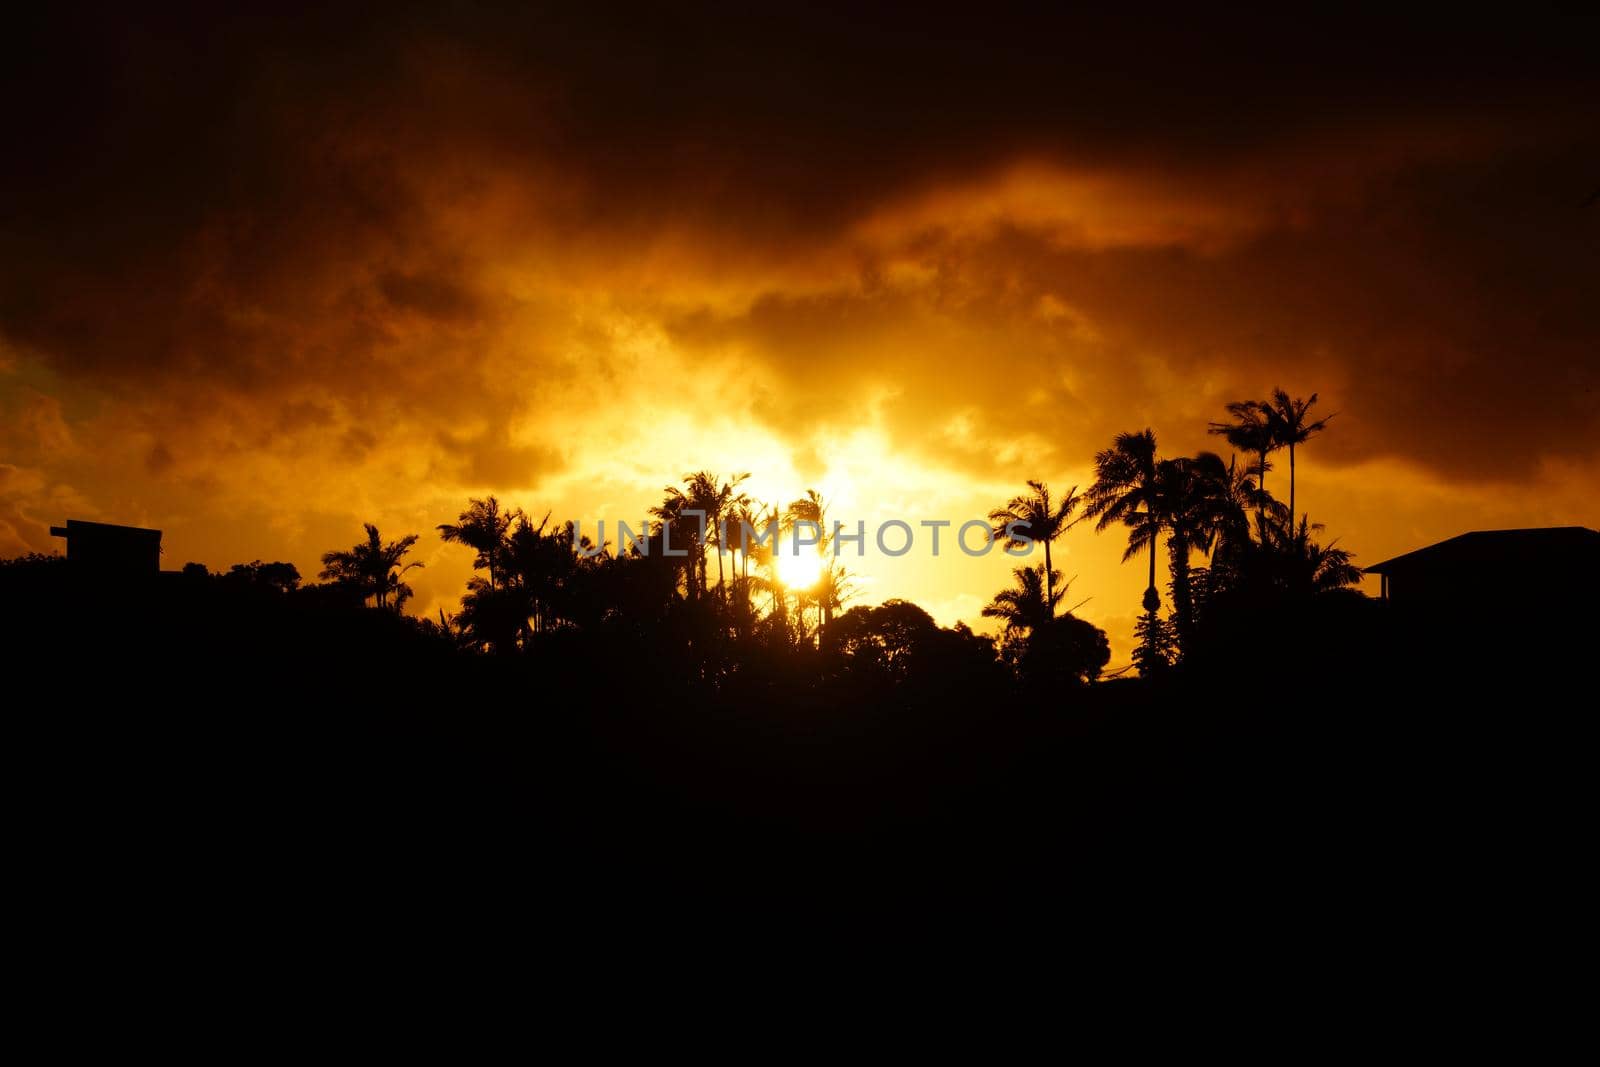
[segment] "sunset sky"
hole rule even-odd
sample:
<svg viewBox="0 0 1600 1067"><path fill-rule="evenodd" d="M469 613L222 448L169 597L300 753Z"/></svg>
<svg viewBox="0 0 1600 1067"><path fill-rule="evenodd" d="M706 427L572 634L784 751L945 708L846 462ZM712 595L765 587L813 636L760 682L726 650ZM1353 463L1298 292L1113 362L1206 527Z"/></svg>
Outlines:
<svg viewBox="0 0 1600 1067"><path fill-rule="evenodd" d="M1038 477L1060 489L1089 483L1092 455L1120 431L1153 427L1166 455L1227 447L1205 429L1227 403L1282 387L1338 415L1298 456L1298 504L1365 565L1470 529L1600 523L1600 21L1515 14L1446 22L1299 10L1278 20L1150 13L1133 23L991 5L864 14L845 5L657 9L565 4L505 14L474 5L306 13L73 9L8 27L3 66L6 155L0 190L0 556L62 549L47 528L70 517L163 528L166 567L286 558L314 578L321 552L354 543L369 520L390 537L421 532L414 611L455 610L472 556L432 533L478 494L562 518L638 520L685 471L752 472L751 493L785 503L815 486L845 522L980 518ZM972 625L1014 561L919 549L900 560L856 559L862 603L902 596ZM1126 663L1146 570L1118 563L1125 540L1081 525L1056 550L1080 613L1111 632L1114 668Z"/></svg>

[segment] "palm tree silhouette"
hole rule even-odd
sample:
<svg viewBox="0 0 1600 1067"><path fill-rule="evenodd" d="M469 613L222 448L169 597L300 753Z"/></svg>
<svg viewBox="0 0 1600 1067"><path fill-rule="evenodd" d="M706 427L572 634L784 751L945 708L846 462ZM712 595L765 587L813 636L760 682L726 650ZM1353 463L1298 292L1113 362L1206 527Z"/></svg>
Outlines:
<svg viewBox="0 0 1600 1067"><path fill-rule="evenodd" d="M459 543L476 550L478 554L474 562L474 569L487 569L490 589L496 588L499 565L503 555L507 533L517 513L502 510L496 497L491 495L483 499L470 499L468 508L460 514L457 524L441 524L437 528L442 540L448 543Z"/></svg>
<svg viewBox="0 0 1600 1067"><path fill-rule="evenodd" d="M1157 448L1154 432L1148 428L1142 432L1118 434L1111 448L1100 451L1095 458L1096 482L1086 491L1084 517L1097 517L1097 531L1101 532L1119 522L1130 528L1129 543L1123 557L1124 563L1143 551L1150 553L1149 583L1143 599L1145 610L1152 613L1160 607L1160 597L1155 585L1155 553L1164 518L1160 513Z"/></svg>
<svg viewBox="0 0 1600 1067"><path fill-rule="evenodd" d="M983 617L1003 620L1005 634L1020 633L1030 635L1046 625L1055 617L1055 610L1065 591L1058 593L1052 591L1059 574L1045 575L1043 567L1024 567L1013 568L1016 586L1001 591L980 611Z"/></svg>
<svg viewBox="0 0 1600 1067"><path fill-rule="evenodd" d="M1275 519L1287 515L1286 507L1258 484L1256 471L1251 466L1240 466L1235 456L1230 456L1226 471L1225 494L1228 501L1227 515L1228 521L1218 530L1220 542L1248 540L1250 535L1250 511L1254 509L1257 527L1268 517Z"/></svg>
<svg viewBox="0 0 1600 1067"><path fill-rule="evenodd" d="M724 522L750 501L747 494L737 492L737 487L751 476L748 472L736 475L728 482L722 482L717 474L702 470L685 476L685 483L690 507L704 512L707 525L706 538L708 545L716 547L719 572L719 593L725 604L727 598L722 556L730 537L724 527Z"/></svg>
<svg viewBox="0 0 1600 1067"><path fill-rule="evenodd" d="M742 597L746 611L750 608L750 564L759 528L756 510L748 494L740 494L732 503L728 534L730 550L738 553L742 573L741 578Z"/></svg>
<svg viewBox="0 0 1600 1067"><path fill-rule="evenodd" d="M1230 470L1215 453L1201 452L1195 456L1161 461L1157 466L1157 492L1159 503L1156 511L1169 533L1168 547L1172 579L1173 615L1180 648L1193 646L1193 599L1190 557L1193 551L1210 552L1218 536L1228 529L1237 527L1239 519Z"/></svg>
<svg viewBox="0 0 1600 1067"><path fill-rule="evenodd" d="M787 528L791 530L800 522L813 523L820 532L818 544L815 546L819 555L823 554L831 543L831 538L826 529L825 524L827 504L823 497L814 489L806 489L806 496L789 503L786 516Z"/></svg>
<svg viewBox="0 0 1600 1067"><path fill-rule="evenodd" d="M1322 545L1312 540L1311 535L1325 528L1322 523L1310 524L1308 517L1302 517L1299 523L1279 522L1266 524L1267 538L1262 550L1268 555L1277 584L1284 592L1299 596L1313 596L1357 585L1362 580L1362 570L1353 563L1353 554L1337 546L1337 541Z"/></svg>
<svg viewBox="0 0 1600 1067"><path fill-rule="evenodd" d="M1076 523L1070 516L1081 500L1075 485L1053 506L1047 484L1041 481L1028 480L1029 494L1016 496L1004 507L991 512L988 517L994 525L994 538L1003 541L1006 548L1018 548L1026 543L1023 537L1013 535L1009 529L1014 524L1025 526L1027 539L1044 543L1045 556L1044 569L1049 600L1052 605L1056 602L1053 585L1055 574L1051 554L1051 543Z"/></svg>
<svg viewBox="0 0 1600 1067"><path fill-rule="evenodd" d="M760 532L762 539L750 538L747 553L757 566L765 570L766 574L751 580L755 588L766 591L772 599L771 615L777 620L780 627L787 628L787 593L779 572L780 543L785 524L782 511L775 503L757 510L751 528Z"/></svg>
<svg viewBox="0 0 1600 1067"><path fill-rule="evenodd" d="M704 587L705 564L701 522L699 516L688 514L698 508L692 498L677 486L668 485L664 489L663 503L650 509L650 514L659 520L659 532L665 541L669 539L674 543L673 556L680 551L687 551L682 564L686 577L686 594L690 600L697 600Z"/></svg>
<svg viewBox="0 0 1600 1067"><path fill-rule="evenodd" d="M1290 463L1290 485L1289 514L1291 518L1295 515L1295 448L1324 429L1333 415L1314 420L1308 419L1309 409L1317 403L1318 396L1315 392L1307 399L1291 398L1282 388L1274 388L1271 400L1258 403L1267 430L1276 447L1287 447Z"/></svg>
<svg viewBox="0 0 1600 1067"><path fill-rule="evenodd" d="M1229 443L1240 450L1257 456L1255 489L1264 496L1266 471L1270 468L1267 455L1280 446L1274 438L1266 413L1266 405L1256 401L1238 401L1227 404L1227 411L1235 418L1230 423L1213 422L1209 424L1208 433L1223 435ZM1264 509L1265 500L1257 500L1258 520Z"/></svg>
<svg viewBox="0 0 1600 1067"><path fill-rule="evenodd" d="M819 533L819 539L815 547L818 556L825 556L832 541L831 535L826 531L826 500L813 488L807 488L806 496L789 503L786 516L786 527L793 532L801 522L814 524ZM796 590L803 631L804 603L813 602L817 605L819 634L826 621L831 621L832 608L827 605L827 598L814 595L818 591L814 588L806 590Z"/></svg>
<svg viewBox="0 0 1600 1067"><path fill-rule="evenodd" d="M327 552L321 559L324 567L319 576L323 580L343 584L359 591L363 599L372 598L379 609L388 609L390 596L395 597L394 610L399 612L412 594L411 588L402 581L402 575L411 569L424 567L420 561L401 566L401 562L418 539L418 535L412 534L387 544L383 543L376 525L366 522L367 541L354 546L349 550Z"/></svg>
<svg viewBox="0 0 1600 1067"><path fill-rule="evenodd" d="M854 575L842 564L835 560L829 560L825 565L815 588L814 597L819 607L819 627L825 629L832 625L835 611L855 595Z"/></svg>
<svg viewBox="0 0 1600 1067"><path fill-rule="evenodd" d="M550 519L549 512L535 525L528 514L519 511L516 515L516 525L505 543L504 556L505 584L515 586L522 599L521 626L530 633L543 630L551 617L551 608L555 591L563 577L564 569L570 558L567 548L558 541L557 535L545 533Z"/></svg>
<svg viewBox="0 0 1600 1067"><path fill-rule="evenodd" d="M527 635L530 615L529 595L526 589L518 585L505 584L499 587L492 586L482 578L474 576L468 583L468 592L461 600L461 609L453 620L469 647L507 655L516 650L519 636Z"/></svg>

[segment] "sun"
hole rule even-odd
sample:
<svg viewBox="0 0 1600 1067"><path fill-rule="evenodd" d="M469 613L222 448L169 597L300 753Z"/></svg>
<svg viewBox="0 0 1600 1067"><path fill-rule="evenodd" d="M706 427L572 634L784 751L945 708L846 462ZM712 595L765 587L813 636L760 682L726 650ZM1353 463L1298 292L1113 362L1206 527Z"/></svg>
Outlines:
<svg viewBox="0 0 1600 1067"><path fill-rule="evenodd" d="M793 589L807 589L817 584L821 576L823 564L822 558L813 552L803 549L797 554L791 549L784 549L777 557L777 563L779 578L786 587Z"/></svg>

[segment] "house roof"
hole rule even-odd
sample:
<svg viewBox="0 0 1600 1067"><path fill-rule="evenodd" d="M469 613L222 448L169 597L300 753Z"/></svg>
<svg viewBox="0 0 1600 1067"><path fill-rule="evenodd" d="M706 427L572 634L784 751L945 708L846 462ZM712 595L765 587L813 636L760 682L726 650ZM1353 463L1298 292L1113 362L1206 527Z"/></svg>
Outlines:
<svg viewBox="0 0 1600 1067"><path fill-rule="evenodd" d="M64 527L51 527L51 536L66 537L78 534L86 534L92 537L111 537L148 539L160 541L162 530L94 522L83 520L69 519Z"/></svg>
<svg viewBox="0 0 1600 1067"><path fill-rule="evenodd" d="M1488 562L1594 554L1600 560L1600 532L1580 526L1483 531L1470 532L1381 562L1366 568L1365 573L1387 574L1416 565L1429 566L1459 564L1481 565Z"/></svg>

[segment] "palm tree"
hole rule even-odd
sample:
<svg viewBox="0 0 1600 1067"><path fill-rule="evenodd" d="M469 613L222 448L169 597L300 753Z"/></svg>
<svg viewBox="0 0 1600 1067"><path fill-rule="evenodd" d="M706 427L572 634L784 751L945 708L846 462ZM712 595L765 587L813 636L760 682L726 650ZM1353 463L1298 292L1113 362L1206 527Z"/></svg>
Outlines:
<svg viewBox="0 0 1600 1067"><path fill-rule="evenodd" d="M1264 496L1266 471L1270 469L1268 454L1280 447L1274 438L1265 411L1267 405L1256 401L1239 401L1227 404L1227 410L1235 419L1229 423L1211 422L1208 433L1223 435L1231 445L1241 450L1258 456L1254 488ZM1256 500L1259 521L1264 507L1264 500Z"/></svg>
<svg viewBox="0 0 1600 1067"><path fill-rule="evenodd" d="M1237 456L1231 455L1217 477L1218 512L1216 525L1209 546L1200 546L1210 557L1225 550L1240 539L1249 540L1250 511L1264 502L1257 494L1255 472L1251 465L1240 466Z"/></svg>
<svg viewBox="0 0 1600 1067"><path fill-rule="evenodd" d="M401 580L406 571L424 566L420 561L401 566L401 562L419 538L414 533L389 544L382 543L378 529L374 524L366 523L367 541L354 546L349 550L328 552L321 557L324 568L319 576L322 580L341 583L359 591L363 599L374 598L377 608L388 608L390 595L395 597L394 610L401 611L405 602L412 594L411 588Z"/></svg>
<svg viewBox="0 0 1600 1067"><path fill-rule="evenodd" d="M1315 392L1307 399L1291 398L1282 388L1274 388L1271 400L1257 404L1274 447L1287 447L1290 463L1290 486L1289 514L1291 518L1295 515L1295 448L1324 429L1333 416L1312 420L1308 418L1309 409L1317 402L1318 396Z"/></svg>
<svg viewBox="0 0 1600 1067"><path fill-rule="evenodd" d="M697 507L692 499L678 487L669 485L664 488L663 503L650 509L650 514L659 520L658 531L663 538L664 546L669 539L678 545L673 552L674 557L687 546L687 551L683 564L686 575L686 592L689 600L697 600L703 587L704 553L700 523L687 513Z"/></svg>
<svg viewBox="0 0 1600 1067"><path fill-rule="evenodd" d="M1269 533L1268 541L1263 547L1270 556L1277 583L1284 592L1300 596L1319 595L1359 584L1362 578L1362 570L1352 563L1352 553L1337 547L1337 541L1322 545L1312 540L1310 535L1324 529L1323 524L1311 524L1306 516L1297 524L1290 522L1269 524L1266 528Z"/></svg>
<svg viewBox="0 0 1600 1067"><path fill-rule="evenodd" d="M1249 510L1255 509L1257 528L1266 521L1279 519L1287 515L1286 507L1258 484L1251 467L1238 465L1236 457L1231 456L1227 467L1225 496L1228 500L1228 521L1219 531L1219 543L1248 541L1250 534Z"/></svg>
<svg viewBox="0 0 1600 1067"><path fill-rule="evenodd" d="M1031 634L1049 623L1055 616L1055 610L1065 591L1058 593L1052 591L1059 574L1045 575L1043 567L1018 567L1013 569L1016 585L997 593L989 604L982 609L982 617L1003 620L1006 635L1016 633Z"/></svg>
<svg viewBox="0 0 1600 1067"><path fill-rule="evenodd" d="M488 584L484 579L475 576L468 581L468 592L462 599L460 612L454 617L455 624L466 643L473 648L492 651L498 654L509 654L516 650L519 637L527 634L530 610L527 590L508 583L497 588Z"/></svg>
<svg viewBox="0 0 1600 1067"><path fill-rule="evenodd" d="M1120 522L1130 528L1129 543L1123 557L1124 562L1135 557L1142 550L1150 553L1149 583L1142 602L1146 611L1153 613L1161 606L1155 583L1155 553L1164 518L1159 512L1160 503L1155 436L1152 429L1139 432L1118 434L1111 448L1100 451L1095 458L1096 480L1085 495L1084 517L1097 517L1097 532Z"/></svg>
<svg viewBox="0 0 1600 1067"><path fill-rule="evenodd" d="M755 620L752 598L751 558L755 548L758 521L751 500L747 494L741 494L731 506L726 529L718 533L726 537L728 550L736 555L733 577L737 600L734 616L735 629L741 633L748 633Z"/></svg>
<svg viewBox="0 0 1600 1067"><path fill-rule="evenodd" d="M457 524L441 524L437 528L442 540L448 543L460 543L477 551L474 568L487 570L490 589L496 588L500 561L503 555L507 533L518 512L502 511L497 498L491 495L483 499L470 499L468 508L460 514Z"/></svg>
<svg viewBox="0 0 1600 1067"><path fill-rule="evenodd" d="M520 591L522 602L521 626L530 633L542 631L550 620L553 597L564 576L564 571L570 560L570 554L565 546L559 542L557 532L545 533L551 516L549 511L536 525L526 513L517 512L515 527L506 539L504 553L505 585L513 585Z"/></svg>
<svg viewBox="0 0 1600 1067"><path fill-rule="evenodd" d="M814 596L819 607L819 627L825 629L833 624L834 612L855 595L856 589L853 574L843 565L836 560L830 560L825 564L815 589Z"/></svg>
<svg viewBox="0 0 1600 1067"><path fill-rule="evenodd" d="M718 475L704 470L684 476L688 498L693 508L704 512L707 525L706 539L708 544L716 546L719 569L719 594L726 603L726 588L722 557L728 538L723 525L725 520L749 503L749 495L737 492L737 487L751 476L748 472L736 475L728 482L721 481Z"/></svg>
<svg viewBox="0 0 1600 1067"><path fill-rule="evenodd" d="M1193 599L1190 559L1192 551L1210 552L1218 537L1240 525L1240 516L1234 495L1231 471L1214 452L1202 452L1195 456L1161 461L1157 466L1158 513L1169 534L1168 543L1172 581L1174 623L1180 648L1193 647Z"/></svg>
<svg viewBox="0 0 1600 1067"><path fill-rule="evenodd" d="M772 600L772 614L782 626L787 627L787 594L779 572L782 532L785 526L783 512L775 503L759 510L751 527L761 533L761 538L751 537L747 549L747 556L768 573L754 580L755 587L768 591Z"/></svg>
<svg viewBox="0 0 1600 1067"><path fill-rule="evenodd" d="M1255 485L1251 467L1239 465L1231 456L1224 481L1223 506L1210 546L1206 550L1209 558L1205 572L1201 575L1197 596L1209 602L1219 594L1237 586L1256 557L1256 543L1251 540L1250 512L1254 510L1256 537L1265 540L1269 524L1287 521L1287 508Z"/></svg>
<svg viewBox="0 0 1600 1067"><path fill-rule="evenodd" d="M989 514L990 521L995 524L994 537L1010 549L1023 547L1030 541L1041 541L1044 545L1045 555L1044 570L1050 603L1055 604L1053 583L1055 575L1051 555L1051 544L1076 522L1070 516L1081 500L1075 485L1053 506L1047 483L1030 479L1027 483L1031 493L1014 497L1004 508L996 509ZM1015 526L1026 527L1025 537L1012 533Z"/></svg>
<svg viewBox="0 0 1600 1067"><path fill-rule="evenodd" d="M832 541L831 537L826 528L826 500L813 488L807 488L806 496L789 503L786 516L786 528L793 532L802 521L814 525L819 532L816 547L818 556L825 556ZM819 634L826 618L831 619L831 608L827 606L826 598L815 594L819 591L814 586L812 590L796 590L797 600L804 602L815 602L817 606ZM803 627L804 608L800 605L799 610Z"/></svg>
<svg viewBox="0 0 1600 1067"><path fill-rule="evenodd" d="M755 544L758 520L748 494L741 494L734 502L730 519L732 525L728 533L730 551L738 552L741 569L742 595L746 609L749 609L750 573L751 554Z"/></svg>
<svg viewBox="0 0 1600 1067"><path fill-rule="evenodd" d="M819 555L823 554L831 543L831 538L825 527L827 505L825 499L814 489L806 489L806 496L790 503L787 510L786 521L786 529L793 530L800 521L814 524L819 531L819 540L816 546Z"/></svg>

